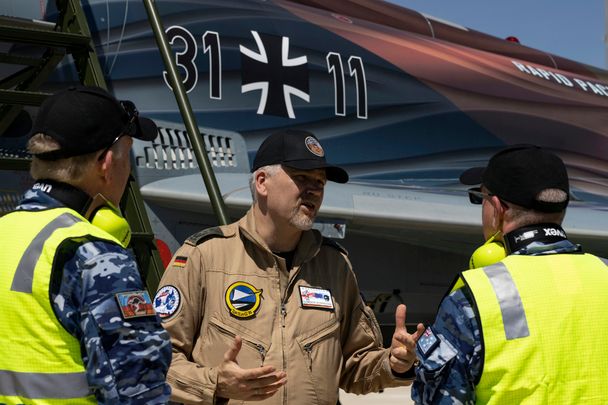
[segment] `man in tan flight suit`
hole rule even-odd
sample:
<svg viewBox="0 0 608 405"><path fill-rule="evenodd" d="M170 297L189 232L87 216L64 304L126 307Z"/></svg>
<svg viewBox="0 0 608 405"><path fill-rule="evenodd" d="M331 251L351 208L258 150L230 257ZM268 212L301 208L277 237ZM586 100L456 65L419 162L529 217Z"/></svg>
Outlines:
<svg viewBox="0 0 608 405"><path fill-rule="evenodd" d="M155 300L155 307L172 339L173 357L167 380L172 385L172 400L188 404L241 403L245 401L262 401L266 404L337 404L339 387L349 392L361 394L378 391L383 388L410 384L415 360L415 342L424 329L421 324L411 336L405 329L405 305L400 305L396 312L396 328L390 349L382 348L382 337L374 315L361 299L358 286L345 250L337 244L311 228L321 205L326 181L347 182L348 176L344 169L326 163L323 147L311 133L298 130L286 130L272 134L261 144L254 161L251 186L254 202L247 214L236 223L204 230L190 237L174 256L162 279Z"/></svg>

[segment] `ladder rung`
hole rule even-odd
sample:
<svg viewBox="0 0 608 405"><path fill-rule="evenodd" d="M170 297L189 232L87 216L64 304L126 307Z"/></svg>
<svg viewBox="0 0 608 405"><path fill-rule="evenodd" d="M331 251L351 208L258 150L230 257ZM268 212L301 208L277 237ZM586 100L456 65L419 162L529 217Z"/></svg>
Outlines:
<svg viewBox="0 0 608 405"><path fill-rule="evenodd" d="M37 92L22 91L12 90L0 90L0 103L5 104L15 104L31 106L39 105L51 94L47 93Z"/></svg>
<svg viewBox="0 0 608 405"><path fill-rule="evenodd" d="M31 159L27 158L9 158L3 157L0 162L0 170L19 170L26 171L30 169Z"/></svg>
<svg viewBox="0 0 608 405"><path fill-rule="evenodd" d="M18 27L0 24L0 41L9 42L27 43L42 46L73 48L83 48L87 49L91 40L88 36L72 33L60 32L38 29Z"/></svg>
<svg viewBox="0 0 608 405"><path fill-rule="evenodd" d="M0 25L4 25L12 27L16 27L36 29L54 31L56 24L52 22L40 20L27 19L13 16L0 16Z"/></svg>
<svg viewBox="0 0 608 405"><path fill-rule="evenodd" d="M40 59L38 58L14 55L6 53L0 53L0 63L31 66L38 66L40 63Z"/></svg>

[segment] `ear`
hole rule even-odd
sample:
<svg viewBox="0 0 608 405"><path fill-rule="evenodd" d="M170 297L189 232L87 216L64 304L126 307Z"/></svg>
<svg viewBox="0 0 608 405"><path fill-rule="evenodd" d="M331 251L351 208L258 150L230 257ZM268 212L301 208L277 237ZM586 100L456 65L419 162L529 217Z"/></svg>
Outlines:
<svg viewBox="0 0 608 405"><path fill-rule="evenodd" d="M505 204L496 196L492 196L490 199L490 203L491 203L494 210L495 216L494 214L494 219L498 224L497 230L501 230L505 214L509 207Z"/></svg>
<svg viewBox="0 0 608 405"><path fill-rule="evenodd" d="M99 175L106 183L111 180L111 173L112 173L110 169L113 163L114 157L113 151L110 148L105 154L102 159L97 161L97 170Z"/></svg>
<svg viewBox="0 0 608 405"><path fill-rule="evenodd" d="M268 178L269 178L267 174L264 170L261 170L256 173L255 178L255 184L256 192L258 196L267 196L268 192L267 187L267 182Z"/></svg>

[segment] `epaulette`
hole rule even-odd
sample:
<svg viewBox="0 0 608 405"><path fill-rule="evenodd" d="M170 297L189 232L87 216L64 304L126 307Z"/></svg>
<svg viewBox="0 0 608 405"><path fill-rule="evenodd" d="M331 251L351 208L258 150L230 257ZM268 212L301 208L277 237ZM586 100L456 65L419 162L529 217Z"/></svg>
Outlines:
<svg viewBox="0 0 608 405"><path fill-rule="evenodd" d="M341 252L345 255L348 256L348 252L344 247L334 240L329 238L323 237L322 245L326 245L332 247L337 250Z"/></svg>
<svg viewBox="0 0 608 405"><path fill-rule="evenodd" d="M224 233L221 231L220 227L210 227L212 228L207 228L200 231L192 235L186 239L186 243L187 243L193 246L196 246L208 239L216 237L225 237Z"/></svg>

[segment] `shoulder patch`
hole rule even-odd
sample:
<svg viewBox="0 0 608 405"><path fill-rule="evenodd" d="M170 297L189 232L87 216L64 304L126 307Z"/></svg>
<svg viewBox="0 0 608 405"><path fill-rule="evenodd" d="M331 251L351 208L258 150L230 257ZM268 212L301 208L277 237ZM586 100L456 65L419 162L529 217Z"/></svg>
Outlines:
<svg viewBox="0 0 608 405"><path fill-rule="evenodd" d="M181 297L178 289L171 285L165 285L158 290L155 296L154 301L154 309L162 321L168 319L176 313L179 308L181 301Z"/></svg>
<svg viewBox="0 0 608 405"><path fill-rule="evenodd" d="M155 312L149 295L147 291L133 291L129 292L124 292L115 294L123 319L127 319L148 316L154 316Z"/></svg>
<svg viewBox="0 0 608 405"><path fill-rule="evenodd" d="M429 326L422 335L417 342L417 346L419 351L422 355L425 359L431 353L432 353L439 344L439 339L434 333L431 327Z"/></svg>
<svg viewBox="0 0 608 405"><path fill-rule="evenodd" d="M323 237L322 245L326 245L332 247L337 250L338 250L344 254L344 255L348 256L348 252L344 247L334 240L329 238Z"/></svg>
<svg viewBox="0 0 608 405"><path fill-rule="evenodd" d="M227 237L223 233L220 227L210 227L212 228L207 228L200 231L192 235L186 239L186 243L187 243L193 246L196 246L208 239L216 237Z"/></svg>

